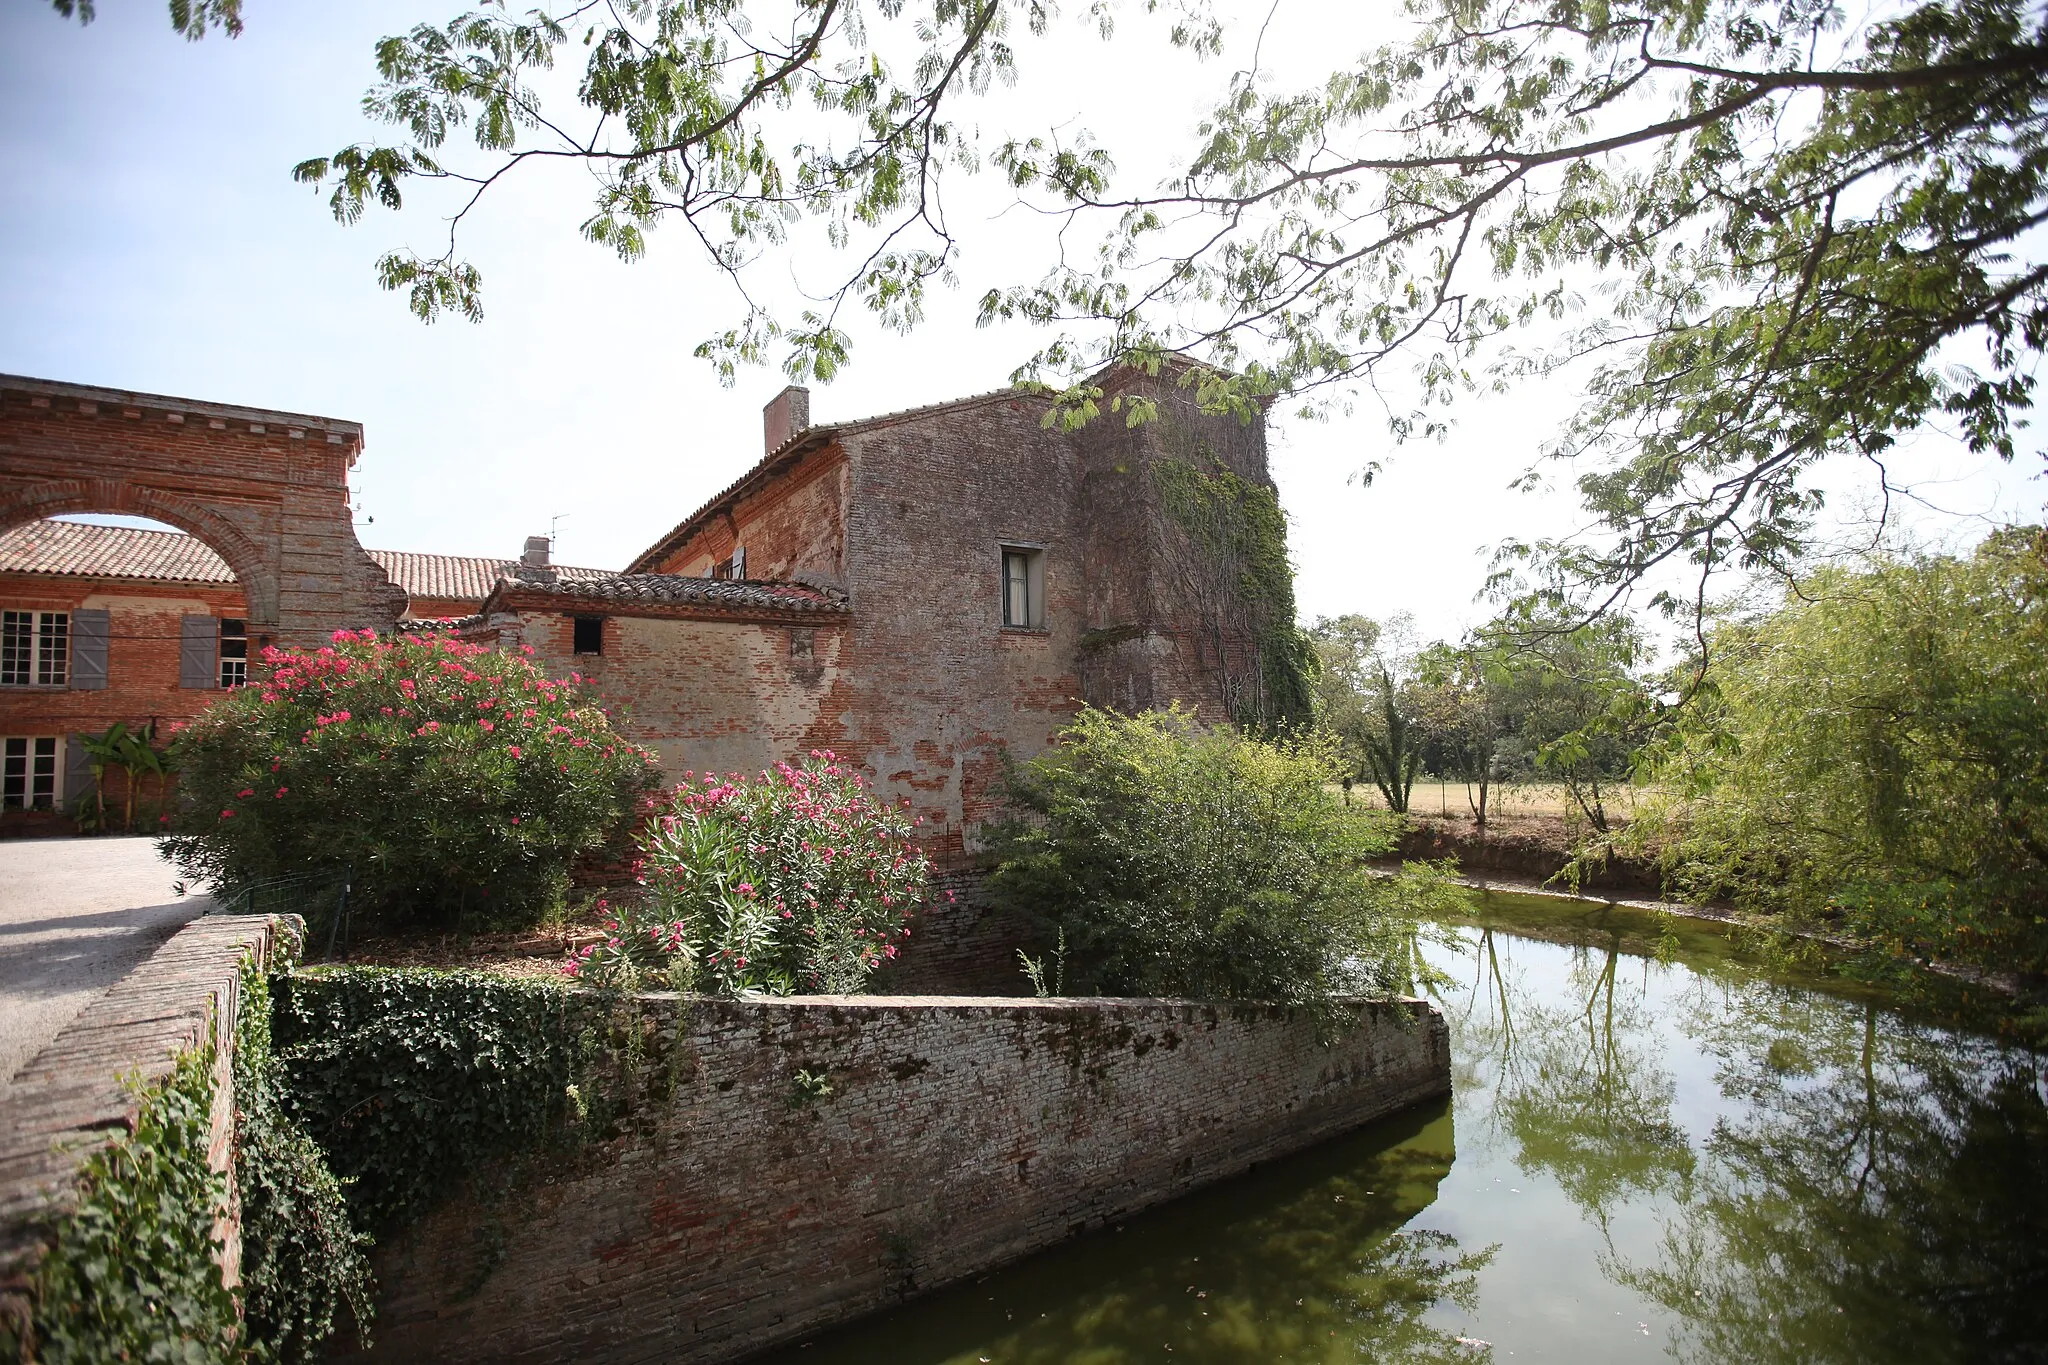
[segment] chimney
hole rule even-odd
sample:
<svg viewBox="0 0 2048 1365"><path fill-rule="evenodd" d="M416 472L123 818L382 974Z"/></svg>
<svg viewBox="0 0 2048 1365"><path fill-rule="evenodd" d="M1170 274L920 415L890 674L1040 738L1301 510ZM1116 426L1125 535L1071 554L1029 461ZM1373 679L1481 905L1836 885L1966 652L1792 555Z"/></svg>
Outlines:
<svg viewBox="0 0 2048 1365"><path fill-rule="evenodd" d="M764 436L766 453L771 454L780 448L791 438L810 427L808 388L793 385L785 388L764 409Z"/></svg>
<svg viewBox="0 0 2048 1365"><path fill-rule="evenodd" d="M557 581L557 576L550 564L550 538L546 536L528 536L519 561L514 570L514 575L520 580L529 582L550 583Z"/></svg>

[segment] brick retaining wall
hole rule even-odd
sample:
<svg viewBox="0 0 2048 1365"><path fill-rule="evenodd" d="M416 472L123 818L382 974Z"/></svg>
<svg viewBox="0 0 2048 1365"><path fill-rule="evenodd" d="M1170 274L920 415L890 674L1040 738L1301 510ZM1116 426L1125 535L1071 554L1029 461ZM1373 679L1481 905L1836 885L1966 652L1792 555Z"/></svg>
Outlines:
<svg viewBox="0 0 2048 1365"><path fill-rule="evenodd" d="M207 915L185 926L141 965L92 1003L13 1078L0 1122L0 1301L0 1312L18 1312L28 1279L55 1224L73 1207L78 1166L120 1132L132 1131L139 1110L133 1082L154 1083L169 1075L179 1054L213 1044L215 1089L209 1155L213 1170L227 1171L233 1143L232 1041L239 998L239 971L245 956L267 964L283 935L298 933L295 917ZM225 1222L223 1262L230 1284L238 1283L239 1224L232 1210Z"/></svg>
<svg viewBox="0 0 2048 1365"><path fill-rule="evenodd" d="M719 1001L648 995L637 1002L658 1091L621 1136L542 1185L520 1189L495 1207L453 1204L380 1249L376 1360L680 1362L729 1361L977 1273L1451 1089L1446 1028L1440 1015L1420 1002L1347 1006L1348 1024L1327 1048L1310 1021L1275 1008L1162 1001L884 997ZM825 1074L831 1096L793 1105L797 1070Z"/></svg>

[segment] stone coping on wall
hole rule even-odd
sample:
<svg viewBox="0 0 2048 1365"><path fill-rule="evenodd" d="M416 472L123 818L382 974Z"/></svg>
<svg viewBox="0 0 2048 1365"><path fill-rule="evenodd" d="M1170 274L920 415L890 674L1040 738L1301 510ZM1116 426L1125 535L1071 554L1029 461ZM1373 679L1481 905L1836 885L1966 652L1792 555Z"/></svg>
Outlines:
<svg viewBox="0 0 2048 1365"><path fill-rule="evenodd" d="M209 1157L215 1171L228 1170L233 1140L232 1043L244 959L267 965L283 943L296 943L301 932L296 916L205 915L184 926L144 962L90 1004L16 1075L0 1116L0 1293L20 1290L55 1224L74 1206L78 1168L92 1153L134 1127L139 1111L139 1090L168 1076L182 1053L214 1045L214 1105ZM237 1260L237 1236L223 1258L231 1276Z"/></svg>
<svg viewBox="0 0 2048 1365"><path fill-rule="evenodd" d="M574 1160L453 1200L376 1249L380 1307L373 1359L499 1362L731 1362L996 1267L1451 1090L1448 1033L1442 1015L1421 1000L1345 1002L1333 1016L1280 1006L1179 1000L922 996L713 998L647 993L629 1001L640 1087L616 1133Z"/></svg>

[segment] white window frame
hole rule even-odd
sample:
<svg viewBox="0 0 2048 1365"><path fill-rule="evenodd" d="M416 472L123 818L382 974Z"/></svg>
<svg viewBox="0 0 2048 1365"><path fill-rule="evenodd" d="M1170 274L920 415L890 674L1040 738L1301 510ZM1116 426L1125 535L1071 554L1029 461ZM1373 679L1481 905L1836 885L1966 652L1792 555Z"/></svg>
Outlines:
<svg viewBox="0 0 2048 1365"><path fill-rule="evenodd" d="M1004 630L1041 631L1045 629L1045 546L1028 542L1007 541L998 546L998 590L1001 622Z"/></svg>
<svg viewBox="0 0 2048 1365"><path fill-rule="evenodd" d="M0 610L0 687L66 687L69 682L70 612L12 608Z"/></svg>
<svg viewBox="0 0 2048 1365"><path fill-rule="evenodd" d="M221 688L226 689L248 685L248 636L246 619L222 618L219 629L219 644L217 652L218 681Z"/></svg>
<svg viewBox="0 0 2048 1365"><path fill-rule="evenodd" d="M19 736L0 736L0 810L60 810L63 802L65 742L62 736L37 735Z"/></svg>

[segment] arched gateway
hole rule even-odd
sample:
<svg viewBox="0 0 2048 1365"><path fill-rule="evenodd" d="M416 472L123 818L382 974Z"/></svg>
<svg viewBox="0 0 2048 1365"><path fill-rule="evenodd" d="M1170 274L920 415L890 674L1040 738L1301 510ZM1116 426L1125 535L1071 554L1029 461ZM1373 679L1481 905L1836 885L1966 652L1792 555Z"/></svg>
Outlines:
<svg viewBox="0 0 2048 1365"><path fill-rule="evenodd" d="M365 551L354 534L346 479L364 441L360 423L5 375L0 375L0 532L27 521L70 513L121 513L153 518L195 534L229 563L246 595L250 635L289 645L316 644L341 627L391 630L406 608L407 595Z"/></svg>

